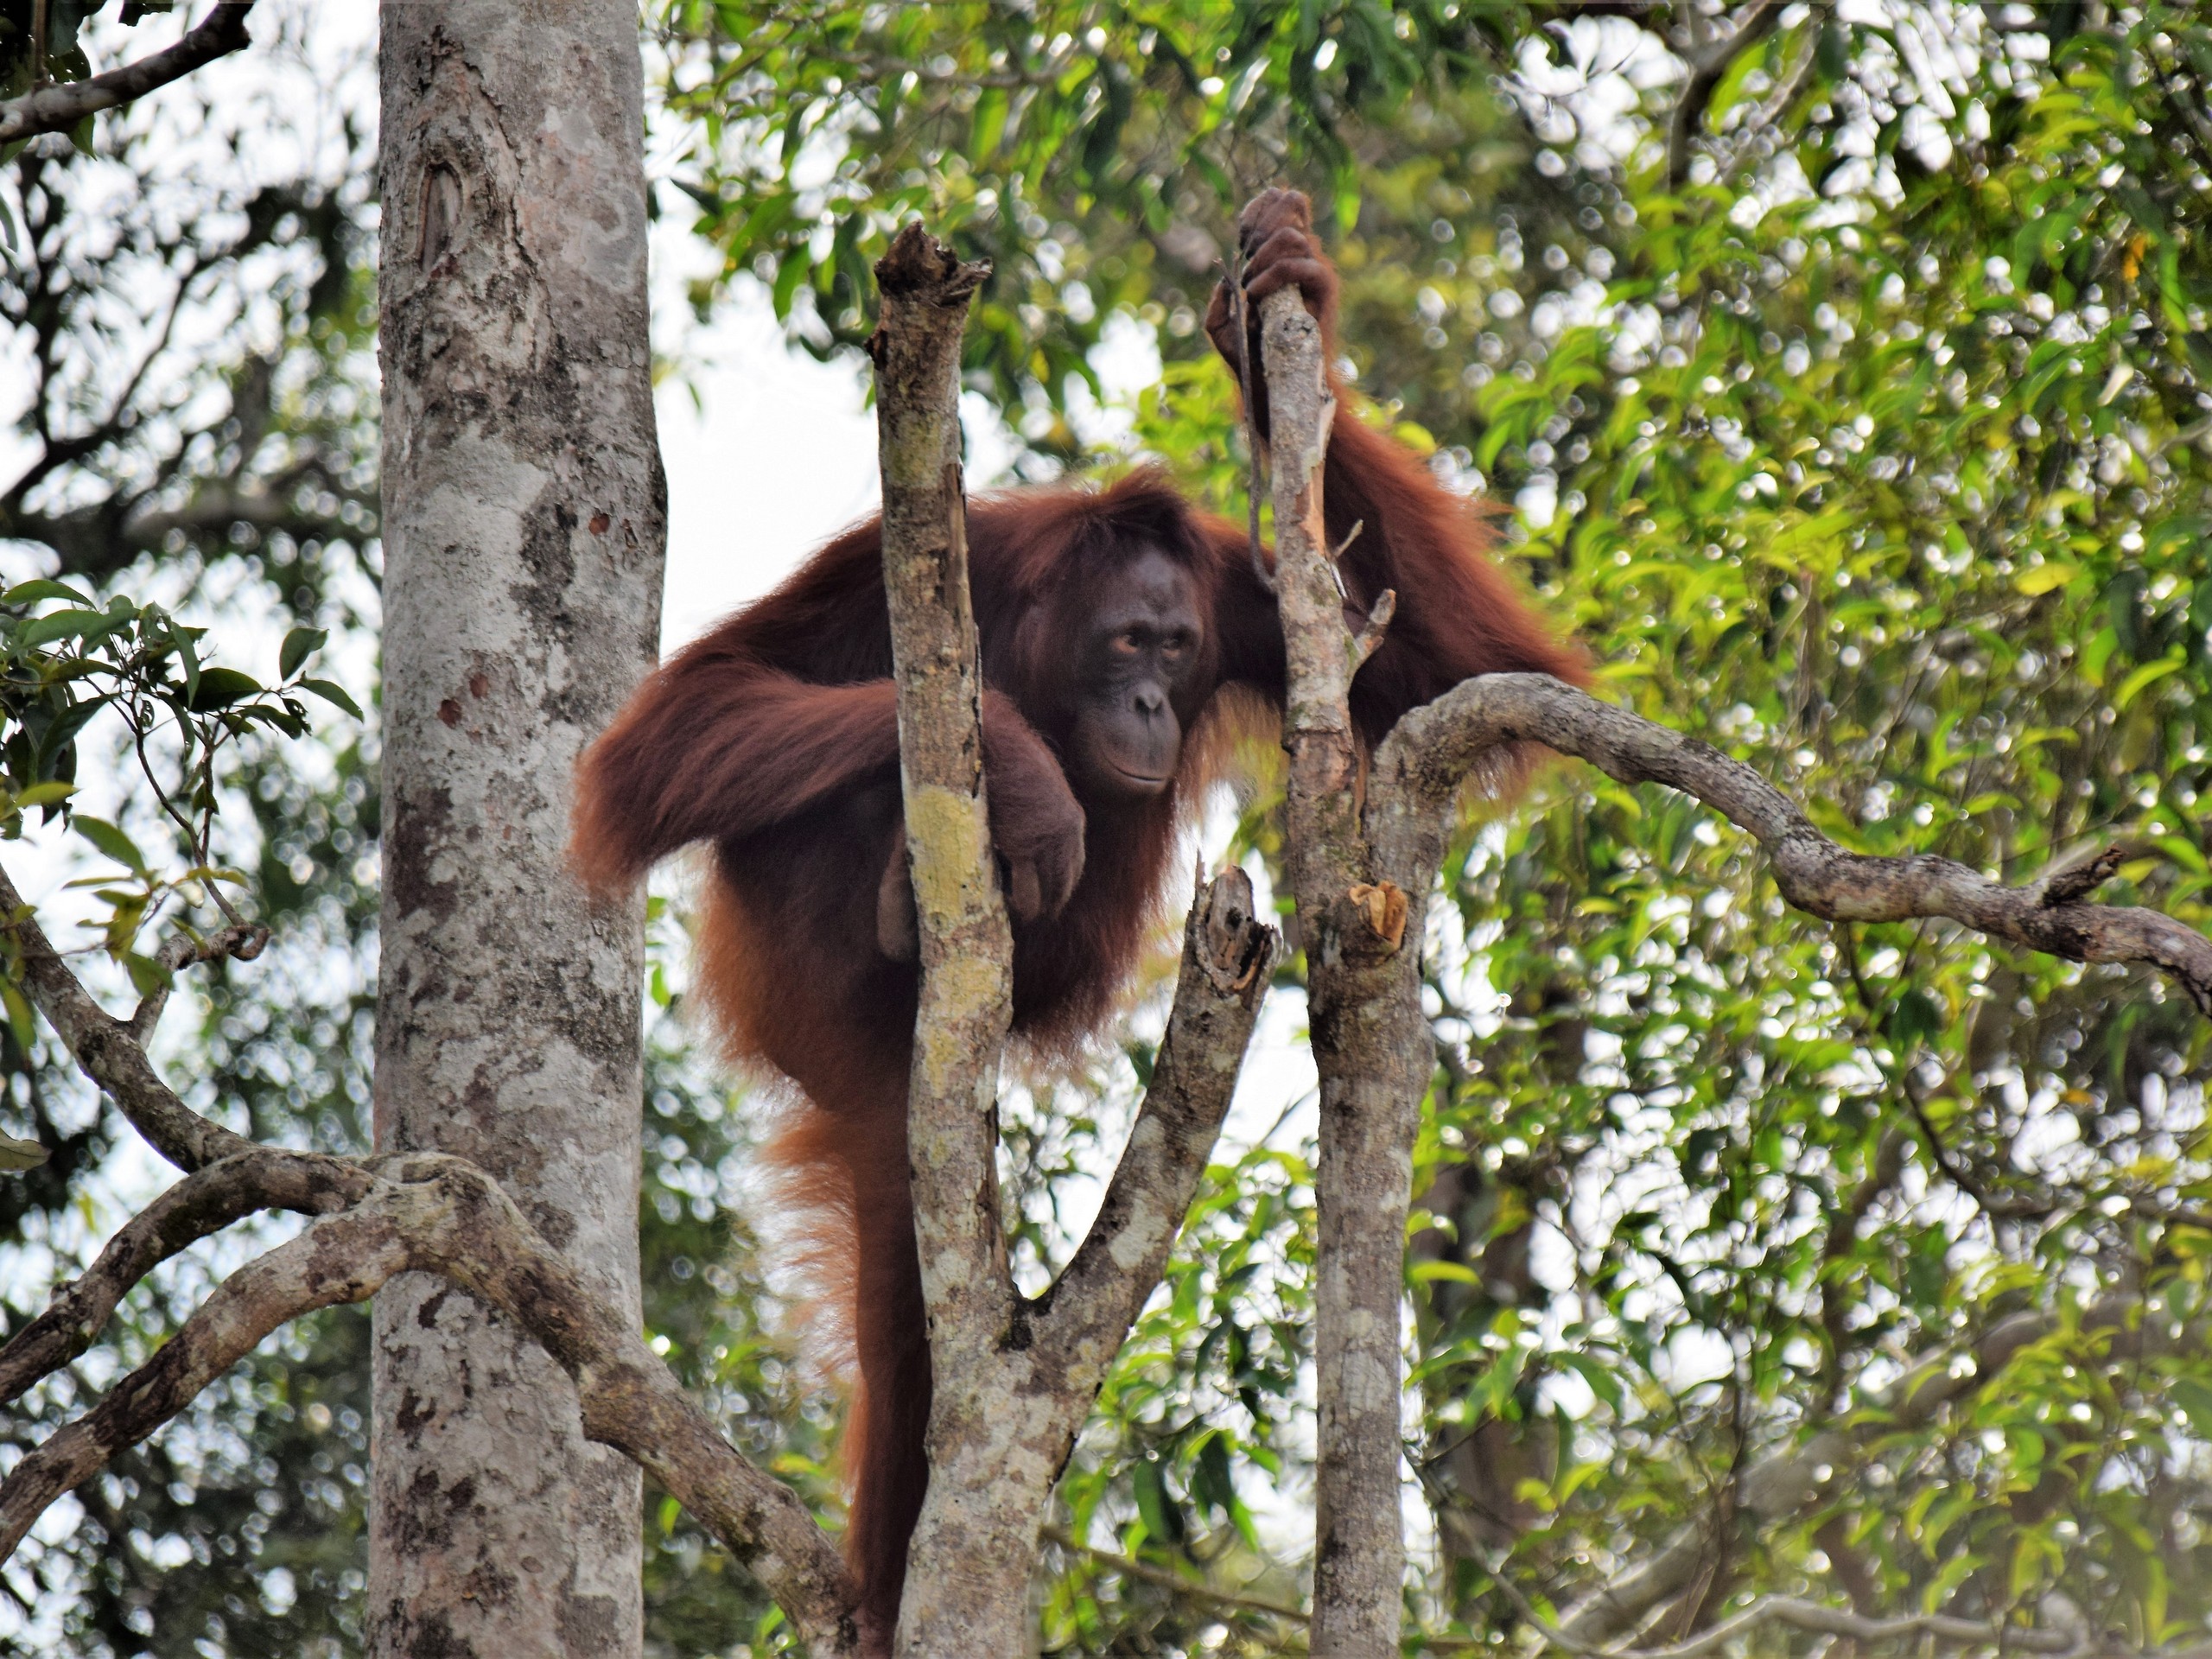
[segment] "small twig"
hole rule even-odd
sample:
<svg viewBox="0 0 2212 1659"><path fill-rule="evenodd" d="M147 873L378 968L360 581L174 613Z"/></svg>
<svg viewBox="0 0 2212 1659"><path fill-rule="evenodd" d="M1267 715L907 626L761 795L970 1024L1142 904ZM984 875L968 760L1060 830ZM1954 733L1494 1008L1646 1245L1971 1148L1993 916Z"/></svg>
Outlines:
<svg viewBox="0 0 2212 1659"><path fill-rule="evenodd" d="M2121 864L2144 850L2125 843L2116 843L2087 856L2065 858L2054 861L2025 885L2028 893L2040 895L2040 903L2048 908L2085 900L2092 892L2114 874Z"/></svg>
<svg viewBox="0 0 2212 1659"><path fill-rule="evenodd" d="M1212 1605L1276 1618L1301 1624L1309 1624L1311 1616L1303 1610L1236 1593L1218 1591L1201 1583L1194 1583L1168 1569L1154 1566L1134 1557L1103 1549L1081 1541L1064 1529L1047 1526L1040 1535L1045 1541L1108 1567L1122 1576L1140 1580Z"/></svg>
<svg viewBox="0 0 2212 1659"><path fill-rule="evenodd" d="M4 869L0 870L0 914L16 918L10 924L18 947L23 990L54 1030L86 1077L114 1100L124 1116L157 1152L187 1173L253 1147L255 1143L191 1110L156 1072L128 1024L106 1014L54 949Z"/></svg>
<svg viewBox="0 0 2212 1659"><path fill-rule="evenodd" d="M1363 626L1352 643L1354 671L1369 661L1382 644L1395 610L1396 595L1395 589L1385 588L1378 595Z"/></svg>
<svg viewBox="0 0 2212 1659"><path fill-rule="evenodd" d="M155 958L171 976L191 963L226 958L248 962L258 958L270 938L270 930L264 925L232 925L198 942L183 934L173 938L156 952ZM141 1046L149 1040L162 1015L174 984L166 982L145 996L124 1027Z"/></svg>
<svg viewBox="0 0 2212 1659"><path fill-rule="evenodd" d="M1802 90L1817 57L1818 28L1806 29L1793 62L1783 73L1774 92L1747 116L1738 130L1731 153L1719 175L1723 187L1732 184L1760 154L1759 136L1771 129Z"/></svg>
<svg viewBox="0 0 2212 1659"><path fill-rule="evenodd" d="M1983 1181L1965 1157L1954 1152L1943 1139L1929 1113L1926 1094L1914 1077L1915 1059L1910 1053L1898 1055L1897 1084L1929 1154L1942 1174L1962 1191L1993 1220L2044 1219L2062 1206L2057 1200L1999 1196ZM1863 1012L1856 1024L1871 1052L1880 1034L1876 1011L1884 1001L1866 981L1859 959L1854 931L1847 924L1837 927L1840 953Z"/></svg>
<svg viewBox="0 0 2212 1659"><path fill-rule="evenodd" d="M130 102L251 43L245 23L254 0L225 0L172 46L137 61L85 80L57 85L39 85L30 93L0 104L0 143L9 143L41 133L67 130L90 116ZM35 23L35 73L42 82L44 73L44 31ZM37 10L42 15L47 8L41 0Z"/></svg>

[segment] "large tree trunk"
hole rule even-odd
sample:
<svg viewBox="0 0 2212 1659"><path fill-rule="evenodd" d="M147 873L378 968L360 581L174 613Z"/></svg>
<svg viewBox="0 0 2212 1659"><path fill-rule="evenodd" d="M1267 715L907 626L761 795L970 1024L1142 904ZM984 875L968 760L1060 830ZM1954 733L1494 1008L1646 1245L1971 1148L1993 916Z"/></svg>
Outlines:
<svg viewBox="0 0 2212 1659"><path fill-rule="evenodd" d="M385 643L384 884L375 1128L380 1150L440 1147L491 1171L594 1288L639 1319L636 1218L641 1086L639 912L593 913L563 867L572 764L653 659L663 569L665 509L649 378L641 71L634 3L608 0L531 10L498 0L442 0L436 5L386 3L382 16ZM537 1344L438 1280L410 1275L377 1295L368 1650L380 1657L636 1655L641 1647L639 1482L623 1456L582 1439L575 1388Z"/></svg>

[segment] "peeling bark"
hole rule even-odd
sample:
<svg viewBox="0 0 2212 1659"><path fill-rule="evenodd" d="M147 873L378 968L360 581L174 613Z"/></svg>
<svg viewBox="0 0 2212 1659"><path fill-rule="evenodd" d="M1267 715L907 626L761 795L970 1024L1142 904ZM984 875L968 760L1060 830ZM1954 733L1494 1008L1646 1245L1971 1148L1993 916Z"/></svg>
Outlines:
<svg viewBox="0 0 2212 1659"><path fill-rule="evenodd" d="M563 863L574 761L654 659L665 510L649 379L641 79L634 9L607 0L546 10L479 0L384 8L381 309L386 584L382 946L375 1082L378 1147L459 1152L496 1176L601 1296L639 1323L635 1211L639 1155L641 909L591 910ZM641 1645L639 1486L630 1463L588 1440L572 1386L524 1333L438 1281L409 1276L377 1297L368 1649L377 1659L634 1656Z"/></svg>

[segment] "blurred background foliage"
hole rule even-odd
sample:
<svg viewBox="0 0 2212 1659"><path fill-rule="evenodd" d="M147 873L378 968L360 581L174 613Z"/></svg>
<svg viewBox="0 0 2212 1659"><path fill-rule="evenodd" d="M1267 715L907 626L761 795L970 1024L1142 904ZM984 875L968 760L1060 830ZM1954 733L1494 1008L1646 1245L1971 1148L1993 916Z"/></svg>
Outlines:
<svg viewBox="0 0 2212 1659"><path fill-rule="evenodd" d="M1382 418L1492 509L1502 554L1590 647L1607 694L1751 761L1858 850L1932 849L2018 880L2086 842L2128 844L2110 896L2209 924L2200 804L2212 696L2212 20L2186 3L1449 3L1447 0L1034 0L1018 5L656 0L645 12L670 213L721 257L694 305L758 283L802 349L846 361L868 331L869 263L909 214L995 263L966 367L1035 478L1160 458L1193 489L1239 511L1244 465L1230 390L1196 327L1243 199L1279 180L1310 190L1347 281L1341 346ZM1680 1640L1770 1591L1883 1613L1938 1609L2135 1649L2202 1644L2212 1617L2212 1174L2202 1022L2156 978L2017 956L1942 926L1834 928L1788 913L1741 840L1700 810L1562 766L1514 810L1471 809L1430 929L1438 1071L1423 1126L1408 1268L1409 1651L1514 1643L1520 1595L1564 1611L1691 1539L1696 1563L1611 1633ZM92 135L89 154L43 139L5 163L26 248L0 275L0 321L30 372L0 512L10 566L148 601L249 590L374 679L373 122L347 108L194 111L189 82ZM1223 1148L1173 1268L1104 1392L1066 1480L1039 1603L1053 1652L1297 1651L1309 1543L1311 1185L1295 1115ZM274 1343L0 1572L27 1654L342 1654L356 1647L365 1327L341 1311ZM217 832L293 971L216 975L175 1056L224 1120L276 1139L358 1147L365 1132L376 815L374 713L296 744L238 747ZM646 1116L645 1263L654 1339L751 1451L834 1511L833 1407L789 1348L784 1285L742 1217L755 1117L659 1018ZM124 1155L51 1044L5 1037L0 1128L54 1154L0 1189L0 1318L18 1325L100 1236L78 1197ZM1090 1078L1038 1082L1007 1107L1007 1169L1023 1273L1042 1278L1148 1071L1157 997ZM775 1613L678 1512L647 1512L654 1653L775 1651ZM106 1342L0 1433L23 1446L162 1336L229 1257L203 1255L135 1297ZM1160 357L1157 384L1111 410L1096 357L1135 342ZM1230 836L1263 874L1275 836L1263 763ZM1899 1414L1891 1384L1929 1355L1954 1383L1942 1409ZM655 1004L680 1010L683 950L677 914L655 923ZM143 321L156 289L230 320L178 338ZM1770 1626L1762 1649L1827 1649ZM180 167L175 122L210 149Z"/></svg>

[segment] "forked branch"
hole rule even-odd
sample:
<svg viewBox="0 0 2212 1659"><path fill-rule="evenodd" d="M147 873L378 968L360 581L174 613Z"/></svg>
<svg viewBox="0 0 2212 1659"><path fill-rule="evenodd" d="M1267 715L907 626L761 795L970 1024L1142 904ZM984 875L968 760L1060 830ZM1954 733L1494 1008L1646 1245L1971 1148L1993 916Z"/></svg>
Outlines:
<svg viewBox="0 0 2212 1659"><path fill-rule="evenodd" d="M190 1231L204 1236L226 1212L344 1202L290 1241L232 1273L151 1360L114 1386L94 1408L56 1431L0 1480L0 1561L54 1500L164 1424L276 1328L315 1309L366 1300L402 1271L434 1272L518 1322L576 1382L586 1434L628 1455L679 1501L761 1581L818 1654L849 1655L857 1644L851 1588L837 1549L790 1489L751 1465L725 1440L618 1310L594 1293L491 1178L466 1160L437 1154L407 1155L352 1167L330 1159L318 1173L303 1159L263 1150L180 1182L161 1219L111 1246L92 1293L62 1292L44 1334L34 1325L0 1358L29 1368L29 1338L50 1358L67 1321L104 1315L125 1271Z"/></svg>
<svg viewBox="0 0 2212 1659"><path fill-rule="evenodd" d="M188 1175L120 1230L86 1275L60 1289L48 1309L0 1350L0 1403L11 1400L86 1351L130 1288L165 1260L249 1214L278 1209L316 1217L297 1237L231 1274L156 1356L24 1457L0 1484L0 1562L54 1500L165 1423L275 1329L317 1308L367 1300L397 1272L433 1272L517 1321L575 1381L587 1435L627 1455L680 1501L758 1578L819 1655L856 1651L855 1598L841 1555L796 1494L731 1448L620 1311L595 1294L487 1174L466 1160L432 1154L364 1161L260 1147L191 1111L154 1070L141 1041L153 1023L147 1008L127 1022L105 1013L45 938L4 871L0 871L0 925L10 925L23 983L89 1077L116 1100L131 1122ZM164 965L258 950L263 935L249 928L162 952Z"/></svg>

